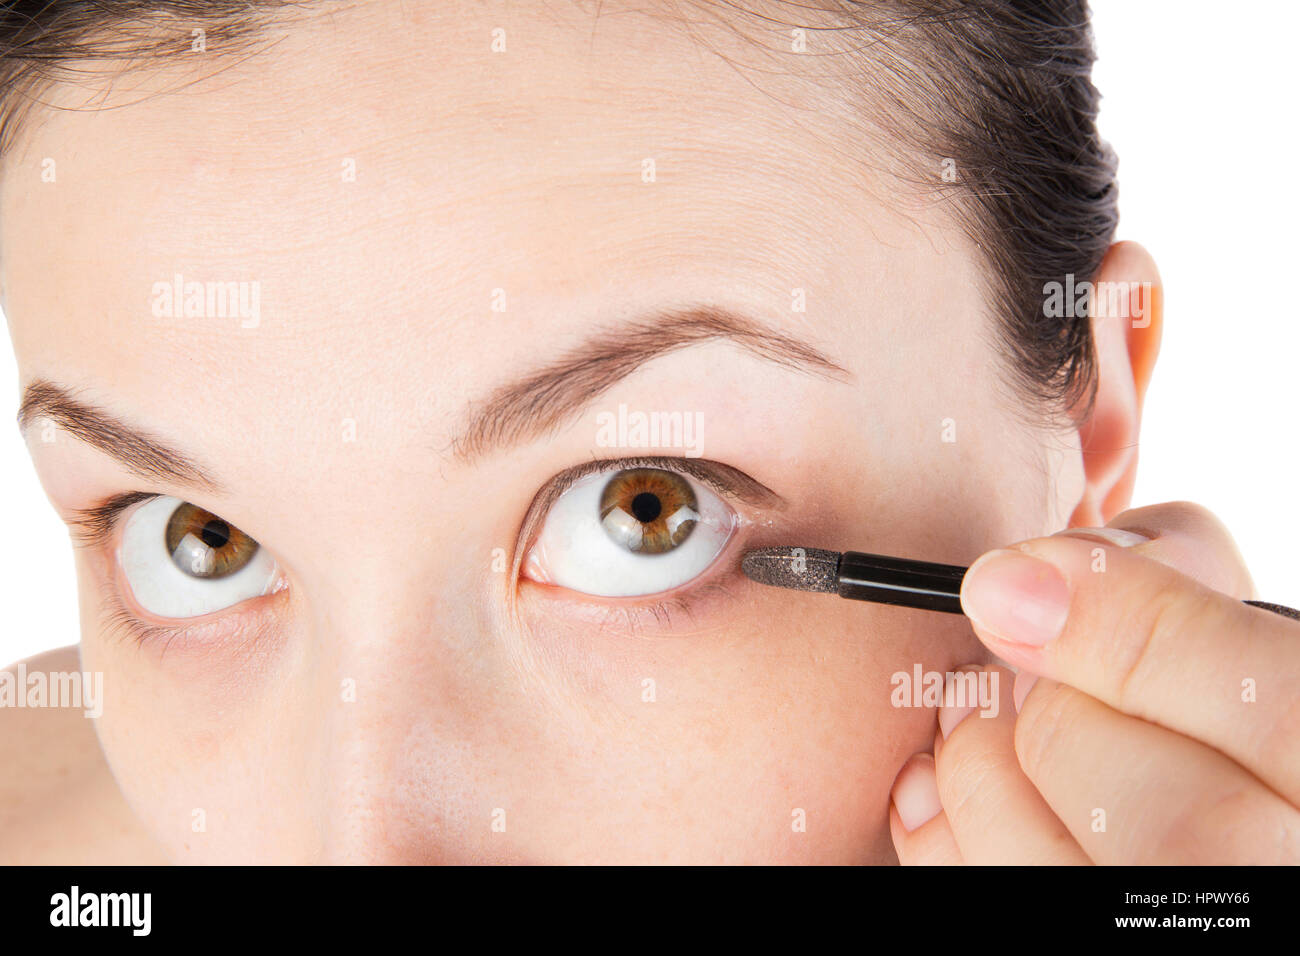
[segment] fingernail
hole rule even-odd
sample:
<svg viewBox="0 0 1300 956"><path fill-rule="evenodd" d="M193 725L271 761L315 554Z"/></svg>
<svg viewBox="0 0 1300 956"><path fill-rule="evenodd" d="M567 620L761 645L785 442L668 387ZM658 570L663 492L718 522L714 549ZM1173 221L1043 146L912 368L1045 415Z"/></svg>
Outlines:
<svg viewBox="0 0 1300 956"><path fill-rule="evenodd" d="M1103 527L1104 528L1071 528L1059 534L1070 536L1083 537L1103 540L1117 546L1126 548L1149 542L1153 538L1140 533L1123 529Z"/></svg>
<svg viewBox="0 0 1300 956"><path fill-rule="evenodd" d="M1023 670L1017 673L1013 688L1013 697L1015 709L1018 715L1022 708L1024 700L1038 679L1038 675Z"/></svg>
<svg viewBox="0 0 1300 956"><path fill-rule="evenodd" d="M929 754L923 754L913 758L900 774L895 784L892 799L904 827L909 833L934 818L942 809L938 791L934 760Z"/></svg>
<svg viewBox="0 0 1300 956"><path fill-rule="evenodd" d="M1042 646L1057 637L1064 627L1069 607L1069 589L1060 572L1050 563L1019 551L997 550L980 557L965 574L961 590L962 605L966 613L979 628L1004 641L1031 646Z"/></svg>

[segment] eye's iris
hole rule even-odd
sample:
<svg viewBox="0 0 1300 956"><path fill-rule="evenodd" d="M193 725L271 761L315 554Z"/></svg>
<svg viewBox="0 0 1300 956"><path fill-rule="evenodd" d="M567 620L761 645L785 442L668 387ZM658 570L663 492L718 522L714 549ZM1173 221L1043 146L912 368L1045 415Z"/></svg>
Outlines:
<svg viewBox="0 0 1300 956"><path fill-rule="evenodd" d="M601 496L600 513L602 525L612 539L630 551L645 554L660 554L676 548L688 538L700 517L695 495L690 485L681 475L661 469L639 468L621 471L615 474L606 485Z"/></svg>
<svg viewBox="0 0 1300 956"><path fill-rule="evenodd" d="M255 541L217 516L189 503L182 503L172 513L165 530L165 545L172 560L180 570L193 577L207 579L225 577L235 573L247 565L258 551L258 545Z"/></svg>

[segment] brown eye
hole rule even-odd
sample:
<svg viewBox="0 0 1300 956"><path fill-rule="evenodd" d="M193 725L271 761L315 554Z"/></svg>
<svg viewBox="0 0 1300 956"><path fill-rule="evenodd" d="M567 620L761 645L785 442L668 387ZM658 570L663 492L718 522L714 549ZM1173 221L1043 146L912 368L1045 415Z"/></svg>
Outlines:
<svg viewBox="0 0 1300 956"><path fill-rule="evenodd" d="M618 472L609 481L602 492L600 510L602 526L614 541L631 551L643 554L660 554L676 548L688 538L700 517L694 491L682 476L670 471L650 468L638 468Z"/></svg>
<svg viewBox="0 0 1300 956"><path fill-rule="evenodd" d="M245 567L258 551L258 543L216 515L191 504L182 502L172 514L165 529L165 545L172 560L180 570L193 577L205 579L221 578L231 575Z"/></svg>

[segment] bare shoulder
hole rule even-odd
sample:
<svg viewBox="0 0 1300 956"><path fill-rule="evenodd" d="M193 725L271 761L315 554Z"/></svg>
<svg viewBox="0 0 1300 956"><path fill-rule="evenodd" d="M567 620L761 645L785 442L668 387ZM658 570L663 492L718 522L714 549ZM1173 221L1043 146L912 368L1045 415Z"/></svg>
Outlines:
<svg viewBox="0 0 1300 956"><path fill-rule="evenodd" d="M125 802L105 762L92 722L79 707L15 706L11 695L0 708L0 864L142 864L166 862ZM18 674L72 673L80 670L79 651L74 645L45 653L6 668L9 694L26 694L26 687L18 686Z"/></svg>

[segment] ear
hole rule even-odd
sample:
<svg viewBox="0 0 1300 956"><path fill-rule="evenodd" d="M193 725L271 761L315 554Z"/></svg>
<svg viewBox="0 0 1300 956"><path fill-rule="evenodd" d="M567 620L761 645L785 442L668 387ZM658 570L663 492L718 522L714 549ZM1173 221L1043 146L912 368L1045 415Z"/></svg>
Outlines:
<svg viewBox="0 0 1300 956"><path fill-rule="evenodd" d="M1136 475L1142 406L1159 349L1163 322L1163 299L1158 270L1150 254L1136 242L1119 242L1110 247L1094 280L1090 309L1098 370L1098 388L1092 413L1079 429L1085 484L1083 494L1070 519L1070 527L1099 527L1129 506Z"/></svg>

